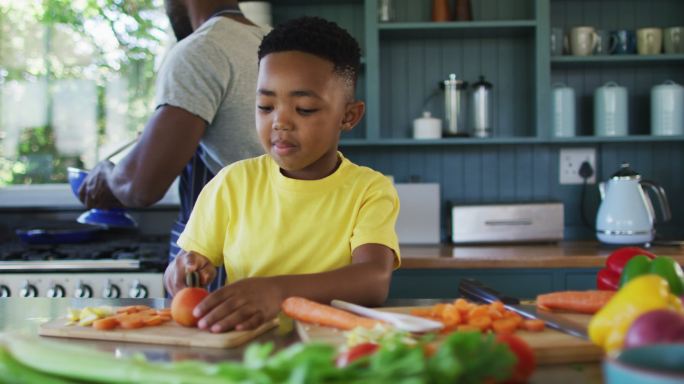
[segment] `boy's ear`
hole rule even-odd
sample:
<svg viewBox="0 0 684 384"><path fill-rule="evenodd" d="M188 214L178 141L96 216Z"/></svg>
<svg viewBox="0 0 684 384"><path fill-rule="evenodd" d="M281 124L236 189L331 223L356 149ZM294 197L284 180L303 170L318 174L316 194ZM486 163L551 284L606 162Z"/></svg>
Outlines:
<svg viewBox="0 0 684 384"><path fill-rule="evenodd" d="M365 102L356 100L358 101L349 102L346 106L345 114L342 123L342 131L349 131L356 126L363 116L365 112Z"/></svg>

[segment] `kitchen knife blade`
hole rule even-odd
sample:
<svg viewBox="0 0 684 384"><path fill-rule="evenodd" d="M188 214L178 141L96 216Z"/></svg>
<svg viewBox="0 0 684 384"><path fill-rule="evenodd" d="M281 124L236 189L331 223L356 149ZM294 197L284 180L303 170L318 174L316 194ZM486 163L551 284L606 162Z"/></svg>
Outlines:
<svg viewBox="0 0 684 384"><path fill-rule="evenodd" d="M532 319L538 319L544 321L548 327L555 329L573 336L588 339L588 335L585 327L547 311L539 310L535 305L521 304L519 299L503 295L497 291L485 285L479 280L465 278L460 281L458 289L461 295L471 300L488 302L501 301L504 305L504 307L519 314L524 317Z"/></svg>

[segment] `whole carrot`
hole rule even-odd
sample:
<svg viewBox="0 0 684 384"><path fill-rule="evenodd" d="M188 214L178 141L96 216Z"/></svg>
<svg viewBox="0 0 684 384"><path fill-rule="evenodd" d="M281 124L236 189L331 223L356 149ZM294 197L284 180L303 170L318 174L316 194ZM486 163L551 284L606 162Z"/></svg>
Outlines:
<svg viewBox="0 0 684 384"><path fill-rule="evenodd" d="M554 292L537 296L537 307L550 310L562 310L581 313L594 314L599 310L612 298L615 293L614 291L596 290L591 290L587 291L566 291Z"/></svg>
<svg viewBox="0 0 684 384"><path fill-rule="evenodd" d="M301 297L288 297L281 305L283 312L292 318L299 321L337 328L347 330L359 327L371 328L380 323L379 321L364 317L358 316L340 309L327 305L318 303Z"/></svg>

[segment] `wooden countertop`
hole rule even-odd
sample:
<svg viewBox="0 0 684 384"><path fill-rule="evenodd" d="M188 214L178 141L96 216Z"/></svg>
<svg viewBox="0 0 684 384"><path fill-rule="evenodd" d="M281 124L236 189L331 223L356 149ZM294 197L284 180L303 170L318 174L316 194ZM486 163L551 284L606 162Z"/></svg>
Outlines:
<svg viewBox="0 0 684 384"><path fill-rule="evenodd" d="M67 308L82 308L86 306L108 305L113 306L138 305L147 305L154 308L168 307L171 301L160 299L81 299L59 298L11 298L0 299L0 333L20 333L26 335L36 335L40 323L65 315ZM191 347L130 343L119 341L109 341L49 338L51 342L80 345L111 354L118 357L122 356L142 355L156 362L171 362L185 360L200 360L208 362L240 361L249 343L236 348L228 349ZM565 364L541 366L537 367L530 381L536 383L554 383L558 384L573 383L602 383L601 364L585 364ZM255 339L254 342L264 343L269 342L273 344L276 351L298 342L300 338L292 330L292 322L283 322L280 328L269 331ZM435 303L426 300L405 299L400 305L431 305Z"/></svg>
<svg viewBox="0 0 684 384"><path fill-rule="evenodd" d="M404 246L400 247L402 262L401 269L455 269L494 268L602 268L608 255L618 247L611 247L595 242L571 242L528 244L520 245L516 244L496 245L464 246L439 245L429 246ZM684 248L677 246L655 246L648 249L657 255L669 256L675 258L680 264L684 264Z"/></svg>

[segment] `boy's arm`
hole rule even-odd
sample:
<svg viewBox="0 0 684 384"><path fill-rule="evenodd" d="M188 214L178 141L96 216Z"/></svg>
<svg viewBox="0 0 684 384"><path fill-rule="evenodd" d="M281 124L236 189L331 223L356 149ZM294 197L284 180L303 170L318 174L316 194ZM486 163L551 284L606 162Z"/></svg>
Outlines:
<svg viewBox="0 0 684 384"><path fill-rule="evenodd" d="M301 275L288 275L272 277L282 292L281 301L290 296L299 296L323 303L329 303L333 298L369 306L381 306L387 298L395 258L394 253L389 247L378 244L365 244L356 248L352 255L352 264L332 271L313 274Z"/></svg>
<svg viewBox="0 0 684 384"><path fill-rule="evenodd" d="M255 328L265 321L278 315L282 301L291 296L299 296L323 303L330 303L334 298L369 306L379 306L384 302L387 296L395 258L394 252L388 247L378 244L363 244L354 249L350 265L331 271L319 273L243 279L217 290L202 301L195 309L193 314L200 319L197 327L215 332L224 332L234 328L241 330Z"/></svg>

